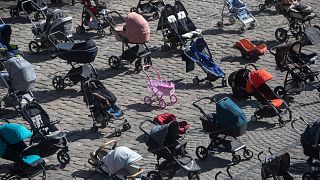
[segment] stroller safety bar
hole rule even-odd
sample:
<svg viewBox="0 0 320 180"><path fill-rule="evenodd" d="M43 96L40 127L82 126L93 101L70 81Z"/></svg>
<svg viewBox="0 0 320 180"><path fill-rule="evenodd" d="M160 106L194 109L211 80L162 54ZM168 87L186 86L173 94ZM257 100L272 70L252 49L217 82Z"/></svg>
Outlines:
<svg viewBox="0 0 320 180"><path fill-rule="evenodd" d="M303 133L300 131L295 127L294 128L294 123L299 120L303 121L304 123L308 125L308 122L303 119L305 118L302 118L301 116L296 118L291 122L291 127L301 135Z"/></svg>

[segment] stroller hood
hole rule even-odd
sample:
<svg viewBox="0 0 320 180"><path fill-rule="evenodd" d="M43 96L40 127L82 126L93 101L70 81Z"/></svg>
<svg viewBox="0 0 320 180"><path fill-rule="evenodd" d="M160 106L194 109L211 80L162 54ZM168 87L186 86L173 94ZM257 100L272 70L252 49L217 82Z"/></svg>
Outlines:
<svg viewBox="0 0 320 180"><path fill-rule="evenodd" d="M318 146L320 138L319 139L320 133L320 119L317 120L317 121L311 124L308 124L308 125L304 132L301 136L301 143L303 147L303 151L305 155L316 159L319 159L319 148Z"/></svg>
<svg viewBox="0 0 320 180"><path fill-rule="evenodd" d="M9 47L10 39L12 31L11 26L7 24L1 24L0 27L0 43L5 45L5 46Z"/></svg>
<svg viewBox="0 0 320 180"><path fill-rule="evenodd" d="M133 163L142 159L142 156L129 148L124 146L119 146L109 152L102 160L103 163L106 164L112 175L129 165L133 164Z"/></svg>
<svg viewBox="0 0 320 180"><path fill-rule="evenodd" d="M301 54L301 50L302 46L301 42L297 41L293 43L292 42L286 43L284 43L276 47L275 58L276 63L278 68L282 71L287 70L288 63L289 64L290 64L294 63L294 59L291 58L295 58L295 59L299 58Z"/></svg>
<svg viewBox="0 0 320 180"><path fill-rule="evenodd" d="M147 142L147 146L151 149L154 149L159 147L160 146L164 146L170 144L171 144L177 140L179 136L179 126L177 121L171 121L170 123L163 125L155 125L152 129L150 133L149 138Z"/></svg>
<svg viewBox="0 0 320 180"><path fill-rule="evenodd" d="M283 179L287 179L289 180L293 179L289 173L288 174L288 170L290 166L290 157L289 153L286 152L286 153L276 156L274 155L266 157L264 165L262 169L262 179L265 179L271 176L282 176L287 177Z"/></svg>
<svg viewBox="0 0 320 180"><path fill-rule="evenodd" d="M258 70L250 72L249 76L249 80L247 82L246 87L246 91L249 93L253 91L253 87L257 88L258 87L262 85L266 82L272 79L273 78L272 74L268 73L266 70L262 69L258 69Z"/></svg>
<svg viewBox="0 0 320 180"><path fill-rule="evenodd" d="M0 157L3 155L6 149L7 144L14 144L24 140L32 136L32 132L31 132L23 126L22 125L14 124L3 124L5 125L0 125Z"/></svg>

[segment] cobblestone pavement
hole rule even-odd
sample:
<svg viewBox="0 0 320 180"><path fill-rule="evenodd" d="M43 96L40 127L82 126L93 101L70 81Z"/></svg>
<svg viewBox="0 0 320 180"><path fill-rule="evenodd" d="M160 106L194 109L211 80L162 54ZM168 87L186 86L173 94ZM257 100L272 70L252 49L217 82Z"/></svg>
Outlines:
<svg viewBox="0 0 320 180"><path fill-rule="evenodd" d="M154 168L156 157L146 151L146 146L143 142L143 134L138 127L141 122L147 119L151 119L159 113L167 112L175 114L179 120L187 120L191 125L190 130L186 136L187 149L194 157L201 168L201 179L213 179L217 172L224 171L230 166L231 174L240 179L260 179L260 163L257 158L257 154L261 151L266 151L270 146L275 153L287 151L291 154L291 166L290 171L298 180L304 172L310 169L305 163L307 157L303 155L299 134L294 131L289 124L282 128L278 127L276 118L269 118L254 122L249 122L247 133L239 138L240 142L245 142L248 148L254 152L254 157L250 160L233 166L231 160L231 154L223 153L210 156L206 161L199 161L195 155L195 148L200 145L207 145L209 140L208 136L202 132L201 123L199 119L200 112L192 106L192 102L202 97L213 96L218 99L227 96L231 96L231 87L220 88L220 81L213 83L217 88L209 89L202 85L192 85L193 76L205 77L204 73L198 66L194 72L186 74L184 64L178 52L173 50L164 53L160 51L162 34L156 31L157 21L150 21L151 33L151 39L148 44L153 51L152 56L153 64L159 68L164 79L176 81L176 93L178 97L178 103L163 110L158 110L156 104L152 107L143 104L143 97L150 94L146 88L146 76L142 73L137 74L133 72L133 64L119 70L111 70L108 64L108 58L112 55L120 55L121 49L121 43L116 41L113 35L100 39L96 35L94 30L88 33L97 43L99 50L96 60L93 64L96 68L104 85L116 94L119 105L132 125L132 129L123 133L121 137L115 139L122 145L128 146L142 155L143 159L139 164L144 168L146 173ZM63 75L71 68L66 62L58 58L51 61L45 51L37 55L31 55L28 51L28 44L33 38L31 30L31 23L24 17L11 19L9 15L9 7L14 5L14 1L0 1L0 16L6 23L11 24L13 28L12 43L16 43L25 54L25 58L33 64L37 74L37 83L33 92L37 100L53 118L60 120L60 128L68 134L71 163L63 169L57 167L58 162L55 156L46 158L48 168L47 175L48 179L109 179L95 171L87 162L90 153L109 140L106 135L111 132L110 128L103 129L96 133L89 132L92 124L88 109L83 101L83 96L78 85L68 87L60 92L55 91L51 84L51 79L56 75ZM242 67L248 62L240 57L240 52L231 47L238 40L245 37L253 40L267 43L269 47L276 44L274 33L277 27L287 27L286 20L281 16L275 14L274 7L264 12L258 11L258 5L264 0L246 0L246 4L257 19L257 26L255 30L250 30L241 35L236 32L240 24L226 26L223 32L214 27L219 18L223 4L223 0L182 0L196 26L201 29L214 57L223 70L228 74L237 69ZM310 122L315 121L320 112L319 105L319 94L314 91L308 91L295 96L294 101L290 104L294 117L302 116ZM274 58L269 52L255 63L258 67L265 68L274 75L274 79L268 84L273 88L283 82L285 74L276 69ZM52 5L48 3L50 7L62 9L73 18L74 31L80 22L82 6L77 2L75 6L63 5ZM136 5L137 0L113 0L107 3L110 10L117 10L124 16L129 12L130 8ZM249 119L259 104L256 100L234 100L243 109ZM320 1L305 0L305 2L313 7L315 12L319 11ZM0 159L0 174L6 172L7 162ZM174 179L186 179L186 172L180 171ZM315 52L319 51L319 45L305 48L309 51ZM205 105L207 111L214 111L215 107L211 105ZM297 128L303 130L306 125L302 123L297 123ZM312 22L319 25L319 18ZM16 121L23 123L20 117ZM75 37L83 38L83 36L75 35Z"/></svg>

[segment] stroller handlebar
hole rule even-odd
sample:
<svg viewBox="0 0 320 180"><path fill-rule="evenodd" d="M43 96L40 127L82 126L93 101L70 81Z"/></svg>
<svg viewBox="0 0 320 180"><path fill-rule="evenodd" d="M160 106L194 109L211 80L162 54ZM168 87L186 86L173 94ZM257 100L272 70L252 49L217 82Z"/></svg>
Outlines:
<svg viewBox="0 0 320 180"><path fill-rule="evenodd" d="M55 31L57 32L50 33L48 36L48 38L52 45L54 45L56 48L57 42L54 41L54 38L56 34L64 35L62 36L64 37L66 41L75 42L73 40L67 37L67 35L60 31Z"/></svg>
<svg viewBox="0 0 320 180"><path fill-rule="evenodd" d="M262 161L260 157L264 152L265 151L261 151L257 156L258 160L262 163Z"/></svg>
<svg viewBox="0 0 320 180"><path fill-rule="evenodd" d="M252 67L256 70L258 70L258 68L252 63L248 63L250 64L245 65L245 69L249 69L250 65Z"/></svg>
<svg viewBox="0 0 320 180"><path fill-rule="evenodd" d="M272 47L269 49L269 51L273 56L275 56L275 52L273 51L278 47L276 46Z"/></svg>
<svg viewBox="0 0 320 180"><path fill-rule="evenodd" d="M147 122L149 122L153 124L155 124L150 120L147 120L143 121L141 124L140 122L139 129L144 132L144 134L150 135L148 134L150 133L148 133L143 129L143 125Z"/></svg>
<svg viewBox="0 0 320 180"><path fill-rule="evenodd" d="M161 76L159 70L158 69L151 65L144 65L142 68L142 70L146 75L148 79L149 80L150 80L150 76L146 71L150 68L154 69L157 73L157 76L158 80L161 80Z"/></svg>
<svg viewBox="0 0 320 180"><path fill-rule="evenodd" d="M308 122L305 121L304 118L303 119L300 115L299 117L297 117L293 120L291 122L291 127L297 132L301 135L302 134L301 131L298 130L294 125L295 122L299 120L303 121L304 122L308 125Z"/></svg>
<svg viewBox="0 0 320 180"><path fill-rule="evenodd" d="M209 99L211 104L213 102L217 103L217 101L213 98L207 97L203 97L205 98L202 98L194 102L193 101L193 106L199 109L202 114L206 115L206 114L202 108L196 103L198 103L204 100Z"/></svg>

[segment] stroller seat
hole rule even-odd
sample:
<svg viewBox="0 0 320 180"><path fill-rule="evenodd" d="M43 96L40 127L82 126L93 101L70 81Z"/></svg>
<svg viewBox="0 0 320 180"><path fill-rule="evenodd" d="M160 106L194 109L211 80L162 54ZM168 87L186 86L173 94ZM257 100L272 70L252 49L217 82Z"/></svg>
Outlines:
<svg viewBox="0 0 320 180"><path fill-rule="evenodd" d="M226 4L227 3L229 7L229 11L232 12L233 12L245 9L246 7L244 3L242 1L238 0L226 0Z"/></svg>
<svg viewBox="0 0 320 180"><path fill-rule="evenodd" d="M274 93L270 87L266 84L264 82L264 84L258 87L255 88L259 91L260 91L260 92L266 99L267 100L271 102L271 104L277 108L281 107L283 103L283 100L278 98Z"/></svg>
<svg viewBox="0 0 320 180"><path fill-rule="evenodd" d="M267 47L266 44L261 44L257 45L253 44L250 40L246 39L242 39L234 45L237 48L242 49L248 52L253 52L259 54L257 55L262 55L267 51Z"/></svg>
<svg viewBox="0 0 320 180"><path fill-rule="evenodd" d="M199 63L201 63L203 67L207 69L211 72L213 73L219 77L225 77L225 74L217 64L213 62L213 60L206 54L202 52L199 52L197 53L199 57Z"/></svg>

